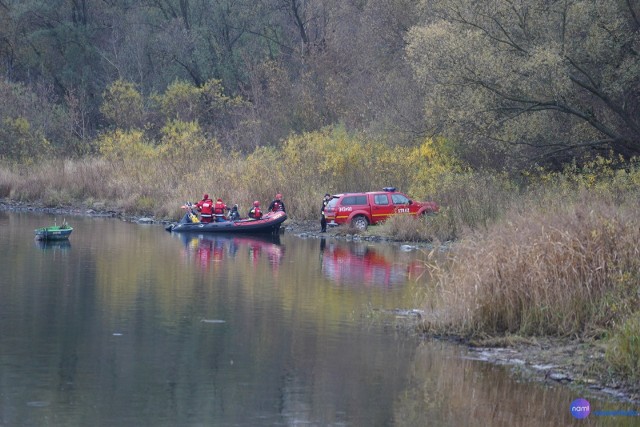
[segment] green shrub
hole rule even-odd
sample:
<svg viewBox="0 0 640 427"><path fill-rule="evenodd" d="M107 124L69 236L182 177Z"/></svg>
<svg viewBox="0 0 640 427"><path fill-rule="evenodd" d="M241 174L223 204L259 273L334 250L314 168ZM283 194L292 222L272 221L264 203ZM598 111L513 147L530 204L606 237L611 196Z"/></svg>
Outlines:
<svg viewBox="0 0 640 427"><path fill-rule="evenodd" d="M616 328L615 332L609 343L609 347L606 353L606 359L614 372L636 384L640 381L640 313L636 313L635 315L627 319L620 327Z"/></svg>
<svg viewBox="0 0 640 427"><path fill-rule="evenodd" d="M64 189L55 189L49 188L45 190L44 195L42 199L43 204L48 207L55 207L66 206L71 205L72 199L68 191Z"/></svg>

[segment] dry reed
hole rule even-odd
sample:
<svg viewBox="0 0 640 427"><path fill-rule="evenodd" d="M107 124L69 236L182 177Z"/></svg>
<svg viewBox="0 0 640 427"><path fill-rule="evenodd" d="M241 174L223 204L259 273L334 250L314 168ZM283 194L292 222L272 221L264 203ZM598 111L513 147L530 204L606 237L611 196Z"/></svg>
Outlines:
<svg viewBox="0 0 640 427"><path fill-rule="evenodd" d="M429 329L472 335L515 333L525 335L556 335L560 336L594 334L610 328L637 309L639 298L637 289L640 267L640 213L637 205L615 206L588 195L579 203L568 202L555 208L537 209L510 212L504 220L463 240L450 255L450 268L442 269L438 282L439 299L425 325Z"/></svg>

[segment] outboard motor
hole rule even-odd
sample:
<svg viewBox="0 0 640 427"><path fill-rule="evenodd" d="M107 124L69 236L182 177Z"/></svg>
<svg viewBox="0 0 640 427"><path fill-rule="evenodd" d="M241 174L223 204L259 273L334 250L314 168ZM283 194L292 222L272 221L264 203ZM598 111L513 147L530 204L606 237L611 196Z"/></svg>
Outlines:
<svg viewBox="0 0 640 427"><path fill-rule="evenodd" d="M187 210L186 212L179 222L170 224L165 227L165 231L171 231L179 224L185 224L196 223L200 222L197 216L193 213L192 206L193 206L191 202L187 202L181 207Z"/></svg>

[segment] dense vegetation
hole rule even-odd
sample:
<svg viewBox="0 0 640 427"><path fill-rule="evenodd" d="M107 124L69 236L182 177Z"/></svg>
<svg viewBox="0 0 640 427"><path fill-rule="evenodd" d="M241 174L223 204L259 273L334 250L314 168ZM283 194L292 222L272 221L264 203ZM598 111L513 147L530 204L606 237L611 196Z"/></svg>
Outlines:
<svg viewBox="0 0 640 427"><path fill-rule="evenodd" d="M429 319L428 327L463 334L544 334L599 337L611 335L611 370L637 378L640 356L638 308L638 205L640 181L636 158L640 152L640 3L628 0L505 1L443 0L136 0L0 0L0 196L52 205L79 204L176 217L179 203L207 192L246 209L255 198L267 203L276 192L283 192L293 218L316 218L322 193L396 186L419 199L435 198L443 207L440 215L426 223L390 220L384 231L406 239L459 240L460 244L438 282L440 293L432 300L449 308L445 315Z"/></svg>
<svg viewBox="0 0 640 427"><path fill-rule="evenodd" d="M58 0L1 0L0 5L0 157L22 161L44 153L73 156L97 153L96 139L106 132L139 130L150 143L159 143L164 127L175 121L196 122L208 141L217 141L223 149L249 153L258 147L278 147L289 134L311 132L340 123L347 130L394 145L416 146L427 136L446 136L458 156L472 166L517 169L536 163L557 166L579 156L612 152L629 158L640 151L640 5L628 0L585 0L512 2L500 0L481 2L469 0L386 0L345 2L337 0L140 0L136 1Z"/></svg>
<svg viewBox="0 0 640 427"><path fill-rule="evenodd" d="M640 364L640 330L638 321L640 302L640 167L632 165L626 170L615 169L610 162L600 160L579 171L569 168L561 173L546 174L537 178L523 193L493 191L494 199L503 209L498 218L490 214L484 216L496 219L486 226L464 232L454 251L448 251L445 262L434 263L434 285L428 293L425 327L428 331L477 338L509 335L575 337L583 339L611 339L607 354L607 363L594 359L595 371L618 374L637 387ZM437 222L424 227L428 230L437 226Z"/></svg>

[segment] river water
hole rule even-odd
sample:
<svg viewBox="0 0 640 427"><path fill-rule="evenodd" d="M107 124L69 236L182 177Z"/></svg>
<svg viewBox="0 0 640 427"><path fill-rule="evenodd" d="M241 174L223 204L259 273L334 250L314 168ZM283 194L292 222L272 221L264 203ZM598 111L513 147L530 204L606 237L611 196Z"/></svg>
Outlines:
<svg viewBox="0 0 640 427"><path fill-rule="evenodd" d="M517 381L507 368L473 360L462 347L442 342L424 341L407 330L408 319L392 310L415 308L417 298L428 283L419 251L404 252L391 245L371 245L282 235L277 238L227 237L170 234L158 225L138 225L114 219L79 217L66 218L75 229L67 243L42 244L33 240L33 229L63 219L43 214L0 212L0 426L328 426L597 425L636 425L633 417L574 419L569 409L572 401L582 396L570 388ZM592 407L610 405L606 400L590 400Z"/></svg>

